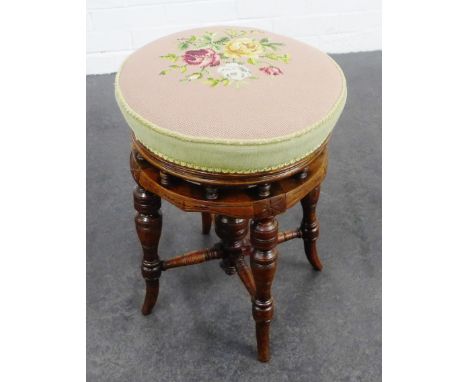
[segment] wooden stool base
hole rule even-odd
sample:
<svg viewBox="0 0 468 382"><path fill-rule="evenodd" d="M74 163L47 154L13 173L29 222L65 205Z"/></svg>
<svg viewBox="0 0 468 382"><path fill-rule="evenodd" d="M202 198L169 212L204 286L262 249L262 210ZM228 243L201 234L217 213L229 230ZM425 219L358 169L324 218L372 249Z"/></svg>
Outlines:
<svg viewBox="0 0 468 382"><path fill-rule="evenodd" d="M256 328L258 359L265 363L270 359L269 336L270 324L273 318L274 306L271 289L276 270L278 254L277 245L292 239L299 238L303 240L306 257L314 270L321 271L323 267L318 256L316 244L319 231L316 209L320 192L320 184L325 176L327 163L326 144L310 156L287 170L253 175L207 174L191 169L183 169L177 172L177 166L150 154L135 139L130 161L132 174L137 184L134 192L135 218L136 229L143 249L141 272L146 284L146 293L142 309L144 315L150 314L157 301L159 290L159 279L162 272L178 267L197 264L212 260L220 260L221 268L229 275L237 274L250 296L252 303L252 313ZM194 251L166 260L159 259L158 246L162 230L161 197L185 211L202 212L202 234L209 234L213 219L215 231L221 240L214 247ZM276 216L300 201L304 215L298 229L279 232ZM245 256L249 257L251 261L245 262Z"/></svg>

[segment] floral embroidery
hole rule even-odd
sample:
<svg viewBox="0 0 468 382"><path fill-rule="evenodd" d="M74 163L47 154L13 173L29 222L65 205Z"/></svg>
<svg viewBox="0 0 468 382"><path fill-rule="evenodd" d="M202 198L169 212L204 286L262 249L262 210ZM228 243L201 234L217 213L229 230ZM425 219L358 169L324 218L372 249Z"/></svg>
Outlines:
<svg viewBox="0 0 468 382"><path fill-rule="evenodd" d="M266 37L257 38L257 35L264 32L252 30L226 30L222 35L212 32L206 32L200 36L193 35L187 38L180 38L178 48L181 54L170 53L160 57L171 62L168 68L160 72L160 75L166 75L173 71L177 71L181 77L180 81L187 82L201 80L212 87L220 85L228 86L233 84L238 87L250 80L259 79L253 73L259 73L259 75L274 76L283 75L283 70L271 63L282 63L287 64L291 58L289 54L279 54L278 49L284 45L282 43L272 42Z"/></svg>
<svg viewBox="0 0 468 382"><path fill-rule="evenodd" d="M224 66L219 67L217 71L221 74L223 78L225 78L229 80L240 81L246 78L251 77L251 73L249 69L245 66L236 62L226 63Z"/></svg>
<svg viewBox="0 0 468 382"><path fill-rule="evenodd" d="M240 58L244 56L257 58L263 53L263 49L261 43L250 38L238 38L230 41L225 45L224 52L225 57Z"/></svg>
<svg viewBox="0 0 468 382"><path fill-rule="evenodd" d="M284 73L278 67L272 66L268 66L270 67L261 67L259 70L264 72L265 73L269 75L273 75L275 76Z"/></svg>
<svg viewBox="0 0 468 382"><path fill-rule="evenodd" d="M187 64L192 65L199 65L203 68L207 66L215 66L219 65L220 61L220 56L212 49L201 49L195 50L186 51L182 58Z"/></svg>

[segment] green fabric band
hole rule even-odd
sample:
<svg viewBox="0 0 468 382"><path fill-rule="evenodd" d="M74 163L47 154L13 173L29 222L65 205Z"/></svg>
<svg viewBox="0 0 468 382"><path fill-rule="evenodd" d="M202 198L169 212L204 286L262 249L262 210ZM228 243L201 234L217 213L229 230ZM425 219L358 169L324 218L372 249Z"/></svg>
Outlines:
<svg viewBox="0 0 468 382"><path fill-rule="evenodd" d="M342 93L328 114L321 120L306 128L289 135L267 139L250 140L216 139L187 136L155 125L137 114L126 102L119 86L119 73L116 77L115 88L116 99L124 117L138 140L150 151L166 160L183 166L212 172L233 173L252 173L277 169L296 162L315 151L326 139L332 131L343 110L347 97L346 80L341 70L337 65L343 80Z"/></svg>

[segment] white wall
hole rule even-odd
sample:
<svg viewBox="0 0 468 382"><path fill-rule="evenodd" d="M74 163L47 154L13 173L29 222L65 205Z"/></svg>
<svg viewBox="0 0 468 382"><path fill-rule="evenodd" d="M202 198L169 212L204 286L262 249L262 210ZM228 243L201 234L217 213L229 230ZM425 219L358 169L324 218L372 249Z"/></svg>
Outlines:
<svg viewBox="0 0 468 382"><path fill-rule="evenodd" d="M115 72L124 58L137 48L159 37L184 29L212 24L243 25L252 26L290 36L311 44L329 53L340 53L381 49L381 0L88 0L87 7L87 74L95 74Z"/></svg>

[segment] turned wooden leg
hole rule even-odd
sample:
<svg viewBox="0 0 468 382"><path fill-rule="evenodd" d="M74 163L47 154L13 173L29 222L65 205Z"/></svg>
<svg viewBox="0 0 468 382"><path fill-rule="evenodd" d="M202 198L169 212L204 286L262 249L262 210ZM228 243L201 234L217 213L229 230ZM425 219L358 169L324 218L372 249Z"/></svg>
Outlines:
<svg viewBox="0 0 468 382"><path fill-rule="evenodd" d="M319 224L316 215L316 207L318 202L320 191L320 186L318 186L301 200L301 202L303 213L303 217L300 229L302 233L302 237L304 244L305 255L315 271L321 271L323 267L317 252L316 244L319 234Z"/></svg>
<svg viewBox="0 0 468 382"><path fill-rule="evenodd" d="M143 249L143 258L141 266L141 272L146 284L146 293L144 302L141 310L144 316L150 314L157 300L159 289L159 279L161 272L161 263L158 253L158 246L161 234L162 224L162 216L160 211L161 203L160 197L136 185L134 192L134 205L137 212L135 218L136 230Z"/></svg>
<svg viewBox="0 0 468 382"><path fill-rule="evenodd" d="M212 222L212 216L210 213L206 212L202 212L202 233L206 235L209 234L211 228Z"/></svg>
<svg viewBox="0 0 468 382"><path fill-rule="evenodd" d="M246 288L249 294L253 299L255 296L255 289L256 291L255 283L252 272L249 266L245 262L243 254L238 256L234 263L235 268L239 277Z"/></svg>
<svg viewBox="0 0 468 382"><path fill-rule="evenodd" d="M232 275L236 273L236 268L235 264L238 257L243 256L242 245L243 247L243 241L248 231L248 220L246 219L234 218L222 215L216 215L215 220L215 230L220 239L223 252L223 258L220 265L227 275Z"/></svg>
<svg viewBox="0 0 468 382"><path fill-rule="evenodd" d="M273 315L273 300L271 294L271 288L276 269L277 253L276 247L278 235L278 223L274 217L271 217L263 219L251 221L251 244L253 248L253 252L250 258L251 266L256 287L255 296L252 301L252 309L253 317L256 323L256 330L258 359L263 362L267 362L270 358L269 343L269 331L270 325Z"/></svg>

